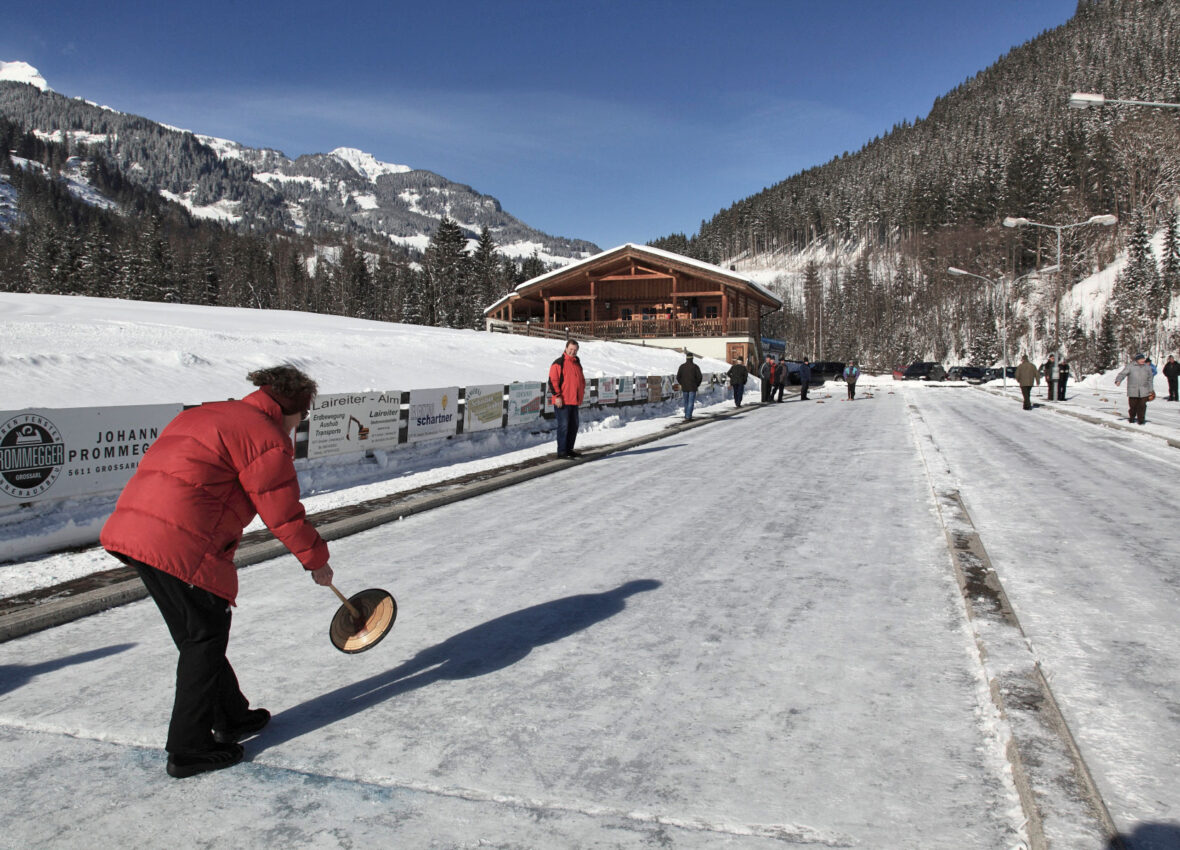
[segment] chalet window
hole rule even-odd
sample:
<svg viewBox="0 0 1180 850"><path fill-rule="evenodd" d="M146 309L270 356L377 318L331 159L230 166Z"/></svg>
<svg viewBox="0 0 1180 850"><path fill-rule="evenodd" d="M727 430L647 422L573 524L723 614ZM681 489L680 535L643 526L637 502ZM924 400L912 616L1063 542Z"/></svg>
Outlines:
<svg viewBox="0 0 1180 850"><path fill-rule="evenodd" d="M707 305L705 308L705 319L717 319L719 316L719 309L717 305Z"/></svg>

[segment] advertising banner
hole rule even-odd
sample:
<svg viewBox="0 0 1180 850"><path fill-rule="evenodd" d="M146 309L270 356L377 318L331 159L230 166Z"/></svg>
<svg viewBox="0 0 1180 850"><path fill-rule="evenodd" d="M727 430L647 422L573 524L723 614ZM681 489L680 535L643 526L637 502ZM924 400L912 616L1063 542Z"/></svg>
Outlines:
<svg viewBox="0 0 1180 850"><path fill-rule="evenodd" d="M503 423L504 384L469 386L465 391L464 433L500 428Z"/></svg>
<svg viewBox="0 0 1180 850"><path fill-rule="evenodd" d="M663 379L659 376L647 376L647 400L651 402L658 402L663 400Z"/></svg>
<svg viewBox="0 0 1180 850"><path fill-rule="evenodd" d="M616 404L618 400L618 378L612 377L604 377L598 379L598 404L612 405Z"/></svg>
<svg viewBox="0 0 1180 850"><path fill-rule="evenodd" d="M540 418L545 403L544 382L520 382L509 385L508 410L508 427L530 424Z"/></svg>
<svg viewBox="0 0 1180 850"><path fill-rule="evenodd" d="M389 390L316 396L309 415L307 455L309 459L377 449L390 450L397 448L399 432L400 391Z"/></svg>
<svg viewBox="0 0 1180 850"><path fill-rule="evenodd" d="M28 409L21 411L0 412L0 506L119 491L133 475L141 458L163 429L183 408L182 404L175 404L61 409Z"/></svg>
<svg viewBox="0 0 1180 850"><path fill-rule="evenodd" d="M624 376L617 379L616 403L629 403L635 400L635 378L632 376Z"/></svg>
<svg viewBox="0 0 1180 850"><path fill-rule="evenodd" d="M412 390L410 394L410 405L408 431L408 441L413 442L450 437L457 433L458 418L457 411L458 387Z"/></svg>
<svg viewBox="0 0 1180 850"><path fill-rule="evenodd" d="M633 393L633 401L645 403L648 399L648 380L646 376L638 376L634 378Z"/></svg>

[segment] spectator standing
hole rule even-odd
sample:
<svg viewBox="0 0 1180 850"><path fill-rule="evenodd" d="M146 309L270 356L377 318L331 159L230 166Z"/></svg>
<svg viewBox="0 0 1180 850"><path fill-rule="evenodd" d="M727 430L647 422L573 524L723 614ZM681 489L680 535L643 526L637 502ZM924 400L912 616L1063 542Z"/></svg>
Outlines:
<svg viewBox="0 0 1180 850"><path fill-rule="evenodd" d="M1123 379L1127 379L1128 407L1128 421L1144 425L1147 402L1154 394L1152 368L1143 353L1137 353L1115 378L1116 386L1120 385Z"/></svg>
<svg viewBox="0 0 1180 850"><path fill-rule="evenodd" d="M747 368L739 358L734 360L733 364L727 373L734 395L735 407L740 408L741 406L745 387L749 374Z"/></svg>
<svg viewBox="0 0 1180 850"><path fill-rule="evenodd" d="M1047 400L1055 400L1056 396L1056 388L1059 377L1059 368L1054 354L1050 354L1041 371L1047 386Z"/></svg>
<svg viewBox="0 0 1180 850"><path fill-rule="evenodd" d="M1016 381L1020 387L1023 399L1023 410L1032 410L1031 395L1032 387L1040 382L1040 375L1034 364L1029 361L1027 355L1022 355L1021 362L1015 372Z"/></svg>
<svg viewBox="0 0 1180 850"><path fill-rule="evenodd" d="M765 360L760 370L761 386L761 398L763 403L767 403L771 400L773 388L773 383L776 371L773 356L767 353Z"/></svg>
<svg viewBox="0 0 1180 850"><path fill-rule="evenodd" d="M782 403L783 399L783 395L788 373L787 366L785 359L780 358L775 367L775 375L773 384L772 399L777 393L777 402Z"/></svg>
<svg viewBox="0 0 1180 850"><path fill-rule="evenodd" d="M684 419L692 422L696 396L703 378L700 369L693 361L693 354L686 351L686 361L679 367L676 378L684 397L685 407Z"/></svg>
<svg viewBox="0 0 1180 850"><path fill-rule="evenodd" d="M1162 370L1167 380L1168 386L1168 396L1167 401L1180 401L1180 394L1178 394L1178 378L1180 378L1180 363L1177 363L1173 355L1168 355L1167 361Z"/></svg>
<svg viewBox="0 0 1180 850"><path fill-rule="evenodd" d="M799 374L801 386L801 391L800 400L805 402L808 398L809 387L811 374L811 367L808 359L804 358L799 370Z"/></svg>
<svg viewBox="0 0 1180 850"><path fill-rule="evenodd" d="M843 376L847 386L848 400L854 400L856 385L860 372L859 368L855 360L851 360L845 367L843 371Z"/></svg>
<svg viewBox="0 0 1180 850"><path fill-rule="evenodd" d="M271 719L267 709L250 709L226 653L239 580L233 558L243 531L257 514L303 565L317 585L332 583L328 546L305 516L295 467L291 431L308 416L317 384L294 366L284 365L252 372L246 377L259 389L242 399L204 404L181 412L169 423L143 457L99 535L103 548L136 570L161 613L178 652L174 698L166 745L168 775L179 779L229 767L241 761L245 752L238 742L259 732Z"/></svg>
<svg viewBox="0 0 1180 850"><path fill-rule="evenodd" d="M579 426L579 407L584 398L586 383L581 363L577 353L580 346L575 340L568 340L563 355L554 360L550 367L548 388L554 409L557 426L557 458L568 458L581 456L574 448Z"/></svg>

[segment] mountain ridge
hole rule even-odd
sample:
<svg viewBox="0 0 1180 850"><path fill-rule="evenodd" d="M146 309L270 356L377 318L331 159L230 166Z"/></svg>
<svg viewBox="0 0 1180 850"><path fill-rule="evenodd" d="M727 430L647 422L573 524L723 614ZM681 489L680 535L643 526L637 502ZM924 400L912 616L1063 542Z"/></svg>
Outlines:
<svg viewBox="0 0 1180 850"><path fill-rule="evenodd" d="M0 64L0 114L44 138L58 139L83 148L92 148L112 160L132 180L185 207L196 217L211 218L248 231L259 226L315 236L369 236L415 254L425 249L444 215L457 222L472 244L486 226L505 257L528 257L535 254L546 264L563 264L599 251L592 242L548 235L506 213L498 199L424 169L383 162L368 152L348 147L290 158L275 148L258 148L172 126L54 92L35 68L24 62L4 62Z"/></svg>

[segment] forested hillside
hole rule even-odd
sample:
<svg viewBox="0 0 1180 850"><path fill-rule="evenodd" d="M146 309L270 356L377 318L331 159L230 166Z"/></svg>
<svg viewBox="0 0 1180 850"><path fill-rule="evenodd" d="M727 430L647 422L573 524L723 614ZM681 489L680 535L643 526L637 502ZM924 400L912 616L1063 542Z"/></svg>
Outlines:
<svg viewBox="0 0 1180 850"><path fill-rule="evenodd" d="M421 170L368 175L351 166L344 154L303 157L293 163L277 152L237 148L224 155L195 135L14 83L0 82L0 104L23 103L23 122L0 115L0 289L206 304L303 310L452 327L483 327L482 309L520 282L548 270L538 248L580 255L595 248L587 243L548 241L503 212L496 201ZM497 238L535 245L531 255L518 259L505 255ZM366 199L377 192L406 208L401 218ZM485 223L473 232L451 217L452 211Z"/></svg>
<svg viewBox="0 0 1180 850"><path fill-rule="evenodd" d="M1003 309L1001 290L947 276L953 265L994 280L1013 279L1056 259L1056 232L1036 227L1003 228L1003 218L1013 216L1049 224L1070 224L1111 212L1119 218L1117 230L1094 226L1064 230L1060 275L1026 279L1010 296L1016 339L1037 354L1057 345L1092 370L1127 347L1157 348L1174 345L1165 330L1176 323L1166 309L1180 290L1176 258L1163 251L1153 268L1134 260L1120 277L1103 322L1087 324L1085 316L1062 315L1057 329L1057 296L1113 260L1120 249L1144 245L1149 234L1175 232L1175 202L1180 190L1180 110L1109 106L1081 112L1067 105L1072 91L1097 92L1112 98L1180 102L1180 4L1163 0L1099 0L1081 3L1072 20L1015 49L938 100L924 119L899 124L861 149L787 179L714 215L694 236L672 235L654 245L764 275L791 303L770 329L798 353L837 359L855 356L880 367L921 357L993 363L1000 361L997 325Z"/></svg>
<svg viewBox="0 0 1180 850"><path fill-rule="evenodd" d="M501 254L488 229L482 229L475 250L469 250L467 234L445 215L422 253L400 249L370 233L325 237L256 225L246 228L193 217L188 209L128 179L120 169L96 151L46 140L0 117L0 261L0 289L217 305L302 310L452 327L482 327L482 308L520 282L547 270L536 256L518 262Z"/></svg>

